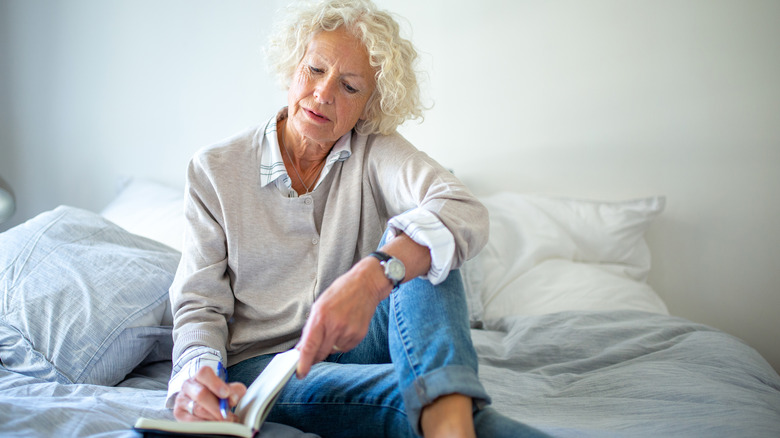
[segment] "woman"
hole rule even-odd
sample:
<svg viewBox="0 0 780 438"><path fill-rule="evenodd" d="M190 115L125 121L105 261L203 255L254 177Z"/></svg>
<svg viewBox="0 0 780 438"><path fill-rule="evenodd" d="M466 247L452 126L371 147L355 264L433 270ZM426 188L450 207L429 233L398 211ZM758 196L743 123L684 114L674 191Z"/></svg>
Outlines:
<svg viewBox="0 0 780 438"><path fill-rule="evenodd" d="M169 386L169 405L179 421L221 420L218 398L228 398L234 407L246 388L276 353L295 347L302 352L297 374L283 391L268 419L327 436L414 436L475 436L516 436L521 431L537 433L486 408L489 398L477 377L477 361L469 336L463 288L456 268L480 250L487 240L487 211L452 174L410 145L394 130L402 121L421 115L416 82L412 68L416 53L409 42L399 37L396 21L367 1L331 1L299 10L272 43L270 55L288 88L288 105L264 125L198 152L189 165L186 207L187 237L180 266L171 290L174 313L174 370ZM232 383L224 384L214 372L220 362L227 364Z"/></svg>

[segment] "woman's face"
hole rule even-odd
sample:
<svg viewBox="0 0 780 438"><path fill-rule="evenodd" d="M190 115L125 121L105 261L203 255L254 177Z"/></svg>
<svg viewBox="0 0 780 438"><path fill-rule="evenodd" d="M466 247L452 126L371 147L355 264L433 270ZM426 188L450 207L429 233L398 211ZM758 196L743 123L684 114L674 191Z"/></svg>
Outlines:
<svg viewBox="0 0 780 438"><path fill-rule="evenodd" d="M351 130L362 116L366 105L375 88L374 71L370 65L367 51L358 39L349 34L343 27L333 31L320 32L312 38L302 59L294 74L288 93L288 117L294 130L299 136L303 136L330 147L342 136Z"/></svg>

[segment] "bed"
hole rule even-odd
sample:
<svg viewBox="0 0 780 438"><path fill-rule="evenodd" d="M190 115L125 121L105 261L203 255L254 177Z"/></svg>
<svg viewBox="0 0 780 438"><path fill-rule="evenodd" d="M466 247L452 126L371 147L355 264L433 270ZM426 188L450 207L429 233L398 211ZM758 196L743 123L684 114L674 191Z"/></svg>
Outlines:
<svg viewBox="0 0 780 438"><path fill-rule="evenodd" d="M558 198L506 192L482 198L490 212L491 236L486 249L461 269L467 290L473 339L480 358L480 375L500 412L560 437L776 437L780 436L780 377L758 353L741 340L713 328L673 316L646 281L650 268L650 253L643 234L664 208L663 196L613 202ZM66 206L50 210L0 235L0 277L3 293L0 341L0 436L39 436L136 437L129 427L139 416L173 418L163 406L170 369L170 311L166 294L178 262L182 236L181 191L143 179L130 179L104 211L97 213ZM260 436L293 437L308 435L282 424L265 424ZM334 419L348 427L350 419Z"/></svg>

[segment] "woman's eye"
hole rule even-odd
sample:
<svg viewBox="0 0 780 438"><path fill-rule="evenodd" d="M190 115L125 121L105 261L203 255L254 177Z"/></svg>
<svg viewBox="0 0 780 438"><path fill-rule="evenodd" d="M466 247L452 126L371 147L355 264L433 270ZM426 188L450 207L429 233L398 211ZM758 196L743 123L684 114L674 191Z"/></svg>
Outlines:
<svg viewBox="0 0 780 438"><path fill-rule="evenodd" d="M347 83L344 83L344 87L348 93L349 93L353 94L358 92L359 90L353 87Z"/></svg>
<svg viewBox="0 0 780 438"><path fill-rule="evenodd" d="M309 68L310 72L315 73L323 73L324 70L320 68L315 67L310 65Z"/></svg>

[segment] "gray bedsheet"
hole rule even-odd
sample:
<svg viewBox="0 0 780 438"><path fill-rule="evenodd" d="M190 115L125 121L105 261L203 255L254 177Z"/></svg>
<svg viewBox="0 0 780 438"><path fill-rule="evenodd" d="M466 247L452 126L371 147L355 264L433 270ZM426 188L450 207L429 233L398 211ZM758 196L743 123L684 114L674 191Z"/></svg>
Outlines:
<svg viewBox="0 0 780 438"><path fill-rule="evenodd" d="M639 312L568 312L550 315L506 318L486 324L486 329L472 332L481 361L480 374L499 411L560 437L780 437L780 377L757 352L739 340L716 330L678 318ZM162 407L170 364L160 363L144 368L117 387L48 383L0 369L0 436L46 436L137 437L128 429L138 416L170 417L170 413ZM301 436L296 430L273 424L266 427L261 437Z"/></svg>
<svg viewBox="0 0 780 438"><path fill-rule="evenodd" d="M69 385L45 382L8 371L0 367L0 437L102 437L137 438L141 435L129 429L139 416L173 419L171 411L164 408L167 380L170 375L171 365L169 361L144 366L130 375L116 387L81 384ZM259 436L271 438L304 438L316 436L282 424L264 423Z"/></svg>
<svg viewBox="0 0 780 438"><path fill-rule="evenodd" d="M481 361L480 374L492 395L496 409L518 420L528 422L556 436L573 437L780 437L780 377L756 351L740 340L709 327L678 318L642 312L625 311L604 313L588 312L568 312L541 316L508 318L486 325L490 330L474 331L473 336Z"/></svg>

